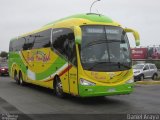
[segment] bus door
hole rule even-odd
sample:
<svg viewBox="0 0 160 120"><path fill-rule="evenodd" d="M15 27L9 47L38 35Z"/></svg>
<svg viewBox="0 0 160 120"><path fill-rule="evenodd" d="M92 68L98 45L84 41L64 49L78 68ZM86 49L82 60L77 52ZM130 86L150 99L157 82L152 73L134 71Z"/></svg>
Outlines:
<svg viewBox="0 0 160 120"><path fill-rule="evenodd" d="M78 81L77 66L77 62L76 51L76 47L74 39L74 35L71 35L68 41L68 61L69 65L68 63L69 67L68 65L69 71L68 75L69 85L70 93L74 95L78 95Z"/></svg>

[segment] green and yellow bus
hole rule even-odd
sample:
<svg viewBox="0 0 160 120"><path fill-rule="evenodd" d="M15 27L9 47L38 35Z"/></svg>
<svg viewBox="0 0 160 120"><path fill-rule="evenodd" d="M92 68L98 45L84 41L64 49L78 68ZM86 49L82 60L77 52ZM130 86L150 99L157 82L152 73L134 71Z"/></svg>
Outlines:
<svg viewBox="0 0 160 120"><path fill-rule="evenodd" d="M29 33L19 36L15 38L10 41L9 52L9 73L12 78L20 85L24 85L24 83L29 83L53 89L57 96L62 97L66 94L70 94L76 96L84 97L95 96L104 96L113 95L128 94L133 91L134 82L133 77L132 64L129 41L128 40L127 33L132 32L136 42L136 45L139 45L139 34L135 30L127 28L123 28L120 24L107 17L99 14L89 13L87 14L80 14L71 16L48 24L39 29Z"/></svg>

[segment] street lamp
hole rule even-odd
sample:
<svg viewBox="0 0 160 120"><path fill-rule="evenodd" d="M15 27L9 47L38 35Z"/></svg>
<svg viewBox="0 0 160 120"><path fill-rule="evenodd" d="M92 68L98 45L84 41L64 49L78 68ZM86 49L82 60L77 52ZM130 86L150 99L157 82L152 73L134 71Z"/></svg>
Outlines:
<svg viewBox="0 0 160 120"><path fill-rule="evenodd" d="M91 12L92 6L97 2L101 0L96 0L91 4L90 9L90 14Z"/></svg>

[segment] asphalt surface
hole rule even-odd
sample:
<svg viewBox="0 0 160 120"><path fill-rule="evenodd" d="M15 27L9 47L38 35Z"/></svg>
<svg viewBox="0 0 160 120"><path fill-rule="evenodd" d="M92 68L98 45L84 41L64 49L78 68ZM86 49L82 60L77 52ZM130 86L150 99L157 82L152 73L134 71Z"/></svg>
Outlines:
<svg viewBox="0 0 160 120"><path fill-rule="evenodd" d="M160 114L160 85L136 85L133 93L129 95L123 95L113 96L101 97L85 98L71 97L71 96L65 99L60 99L53 95L52 90L28 84L24 86L17 85L16 82L8 77L1 77L0 75L0 114L4 113L5 116L6 113L13 114L17 114L21 116L18 118L23 118L24 120L31 119L43 119L47 116L54 114L56 115L67 114L86 114L84 115L91 114L113 114L111 115L118 114L132 114L130 113L139 114L150 114L148 113ZM40 115L44 115L43 117Z"/></svg>

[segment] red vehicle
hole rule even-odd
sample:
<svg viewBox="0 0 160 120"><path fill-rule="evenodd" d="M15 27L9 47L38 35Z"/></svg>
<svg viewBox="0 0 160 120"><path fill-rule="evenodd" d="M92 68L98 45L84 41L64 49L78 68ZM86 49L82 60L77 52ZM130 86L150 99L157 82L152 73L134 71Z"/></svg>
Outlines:
<svg viewBox="0 0 160 120"><path fill-rule="evenodd" d="M5 75L9 75L8 70L8 65L4 64L0 64L0 76Z"/></svg>

